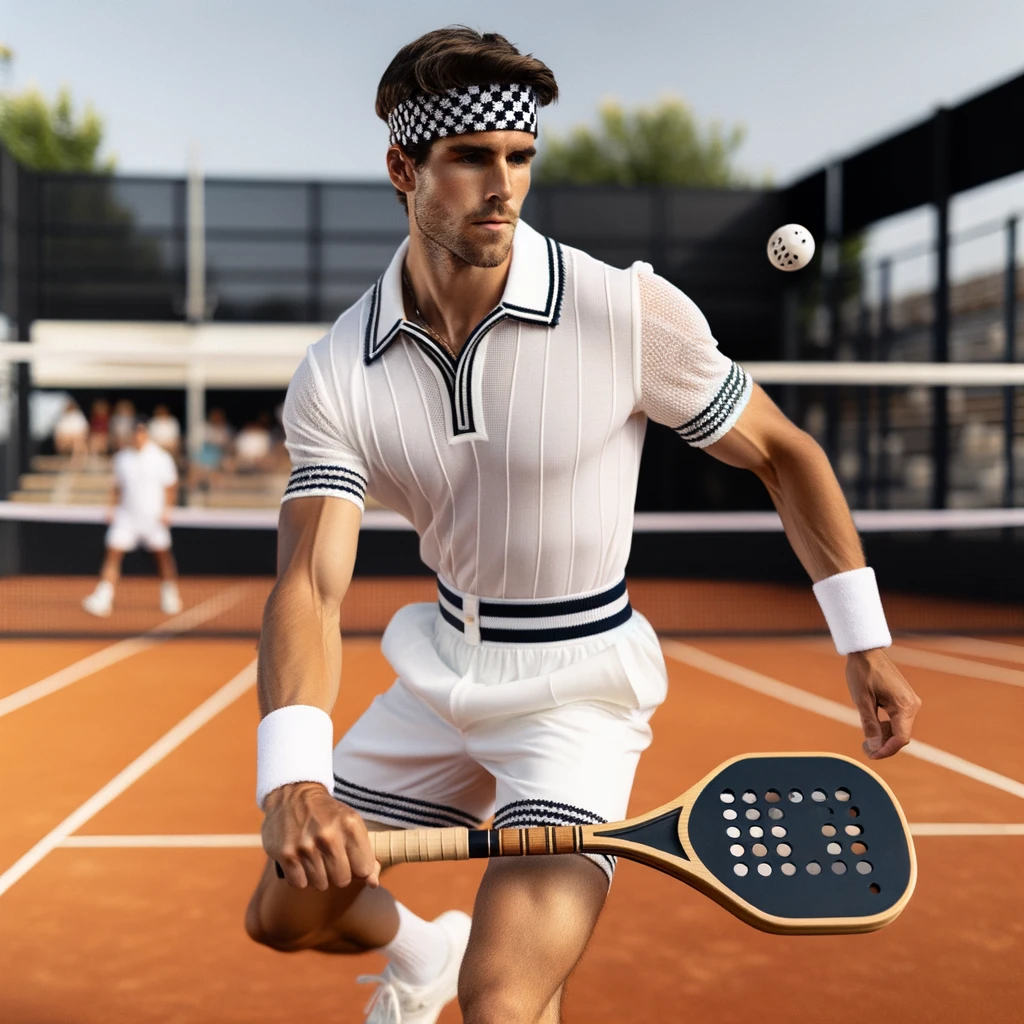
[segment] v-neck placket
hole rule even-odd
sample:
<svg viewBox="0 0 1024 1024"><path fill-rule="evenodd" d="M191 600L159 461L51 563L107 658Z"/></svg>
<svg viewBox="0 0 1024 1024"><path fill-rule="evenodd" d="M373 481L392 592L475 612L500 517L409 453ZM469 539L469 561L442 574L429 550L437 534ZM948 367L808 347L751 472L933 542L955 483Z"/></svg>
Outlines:
<svg viewBox="0 0 1024 1024"><path fill-rule="evenodd" d="M521 221L514 236L512 262L503 299L472 331L455 358L419 325L406 319L401 280L401 272L408 246L408 238L396 253L389 268L374 286L365 334L364 361L368 366L377 361L400 333L407 335L430 364L447 392L451 414L452 435L449 442L487 437L481 415L474 399L475 374L482 343L492 329L507 318L523 323L551 327L557 326L564 287L564 258L558 243L541 235ZM382 324L391 323L391 327L382 335Z"/></svg>

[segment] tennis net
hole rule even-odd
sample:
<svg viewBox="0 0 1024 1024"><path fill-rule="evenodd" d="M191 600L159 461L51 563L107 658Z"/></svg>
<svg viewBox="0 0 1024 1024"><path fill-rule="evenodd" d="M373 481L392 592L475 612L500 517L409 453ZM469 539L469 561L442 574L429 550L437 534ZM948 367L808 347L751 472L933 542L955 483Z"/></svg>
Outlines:
<svg viewBox="0 0 1024 1024"><path fill-rule="evenodd" d="M176 509L173 531L184 611L173 618L160 613L158 586L149 556L143 552L129 554L111 617L98 619L84 612L80 602L91 590L103 551L103 509L0 503L0 549L7 571L0 575L0 637L125 637L152 631L198 637L258 637L263 609L273 583L276 514L271 511ZM825 624L806 578L773 512L699 513L642 513L638 513L627 575L632 602L663 635L757 635L826 633ZM1024 509L962 509L937 511L879 510L855 513L869 561L877 571L893 631L1024 634ZM436 600L436 582L418 562L418 538L404 520L390 512L367 511L355 577L341 613L341 630L350 634L380 634L393 612L408 602Z"/></svg>

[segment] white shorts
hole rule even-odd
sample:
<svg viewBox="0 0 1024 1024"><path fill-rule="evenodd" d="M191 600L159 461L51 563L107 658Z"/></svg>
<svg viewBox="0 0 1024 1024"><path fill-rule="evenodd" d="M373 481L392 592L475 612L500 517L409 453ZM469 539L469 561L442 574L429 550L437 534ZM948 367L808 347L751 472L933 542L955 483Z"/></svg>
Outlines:
<svg viewBox="0 0 1024 1024"><path fill-rule="evenodd" d="M390 689L375 699L334 750L335 796L367 818L395 827L478 827L493 814L495 828L599 823L624 819L638 758L651 741L650 718L667 693L667 676L658 640L648 622L638 614L605 632L560 644L471 642L432 604L415 604L399 610L385 632L381 648L399 677ZM615 859L595 854L592 859L611 876Z"/></svg>
<svg viewBox="0 0 1024 1024"><path fill-rule="evenodd" d="M141 519L119 511L115 515L107 532L105 542L107 548L123 552L132 551L141 545L151 551L164 551L171 547L171 539L168 527L158 520Z"/></svg>

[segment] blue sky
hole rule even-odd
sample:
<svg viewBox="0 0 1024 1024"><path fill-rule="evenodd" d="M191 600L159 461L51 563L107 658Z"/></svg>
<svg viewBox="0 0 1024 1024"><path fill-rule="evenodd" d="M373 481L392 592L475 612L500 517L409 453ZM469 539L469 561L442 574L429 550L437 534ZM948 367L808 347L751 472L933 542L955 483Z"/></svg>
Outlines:
<svg viewBox="0 0 1024 1024"><path fill-rule="evenodd" d="M107 120L109 147L123 172L181 173L191 144L197 145L207 173L252 176L381 178L387 133L372 111L377 80L396 49L425 30L454 22L503 33L554 68L563 99L543 114L541 132L589 120L604 97L636 105L669 93L686 97L700 117L745 124L749 133L739 161L756 175L769 170L779 184L927 114L939 103L952 103L1024 70L1024 4L1019 0L867 0L863 2L715 0L632 3L520 0L516 4L458 0L329 2L317 0L0 0L0 40L16 50L8 86L36 83L49 95L66 82L79 100L90 100ZM1009 205L1024 205L1024 186L1013 183L995 198L968 197L955 214L968 220L999 215ZM897 242L909 239L913 216L895 225Z"/></svg>

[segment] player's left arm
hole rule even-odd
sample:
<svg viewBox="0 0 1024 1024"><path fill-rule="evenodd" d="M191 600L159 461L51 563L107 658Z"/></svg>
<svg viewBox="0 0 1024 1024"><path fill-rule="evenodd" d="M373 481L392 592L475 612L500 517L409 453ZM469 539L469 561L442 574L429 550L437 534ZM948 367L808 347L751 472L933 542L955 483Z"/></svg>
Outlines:
<svg viewBox="0 0 1024 1024"><path fill-rule="evenodd" d="M792 423L756 384L745 407L730 430L705 448L707 452L725 464L753 471L765 485L778 512L793 550L815 583L834 575L865 567L866 562L859 537L842 490L825 453L812 437ZM848 654L846 677L853 702L859 711L865 735L864 748L874 760L891 756L909 741L914 721L922 702L889 657L883 647ZM888 720L879 718L879 708L885 711Z"/></svg>

